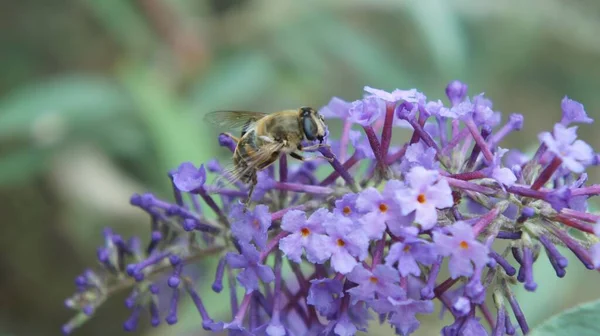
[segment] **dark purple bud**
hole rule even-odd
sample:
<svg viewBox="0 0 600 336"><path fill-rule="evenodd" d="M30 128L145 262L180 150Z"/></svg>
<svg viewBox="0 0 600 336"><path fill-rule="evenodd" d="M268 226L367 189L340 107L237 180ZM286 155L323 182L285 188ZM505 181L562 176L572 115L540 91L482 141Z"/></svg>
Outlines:
<svg viewBox="0 0 600 336"><path fill-rule="evenodd" d="M226 260L225 258L221 258L217 266L215 277L215 279L212 285L213 292L214 291L218 293L223 289L223 280L224 272L226 264Z"/></svg>
<svg viewBox="0 0 600 336"><path fill-rule="evenodd" d="M149 310L151 318L151 324L153 327L157 327L160 323L160 317L158 308L157 304L153 301L151 301L149 305Z"/></svg>
<svg viewBox="0 0 600 336"><path fill-rule="evenodd" d="M507 275L512 276L516 274L516 270L508 261L495 251L491 250L490 255L499 265L503 268Z"/></svg>
<svg viewBox="0 0 600 336"><path fill-rule="evenodd" d="M136 193L130 197L130 204L134 206L141 206L142 202L142 196Z"/></svg>
<svg viewBox="0 0 600 336"><path fill-rule="evenodd" d="M523 334L527 334L529 332L529 328L525 317L513 293L509 293L508 299L512 308L514 314L520 327L523 332Z"/></svg>
<svg viewBox="0 0 600 336"><path fill-rule="evenodd" d="M84 307L82 311L88 316L91 316L94 312L95 309L94 308L92 305L88 305Z"/></svg>
<svg viewBox="0 0 600 336"><path fill-rule="evenodd" d="M505 326L506 334L509 335L514 335L516 332L516 330L512 323L509 315L507 313L505 316ZM505 310L506 312L506 309Z"/></svg>
<svg viewBox="0 0 600 336"><path fill-rule="evenodd" d="M521 232L513 232L503 231L499 231L498 235L495 237L499 239L504 239L515 240L520 239L522 234Z"/></svg>
<svg viewBox="0 0 600 336"><path fill-rule="evenodd" d="M132 314L131 315L128 320L124 323L123 327L125 331L135 331L138 325L141 310L141 306L137 305L133 310Z"/></svg>
<svg viewBox="0 0 600 336"><path fill-rule="evenodd" d="M206 163L206 167L208 170L208 171L213 173L222 171L222 167L218 161L219 160L213 159Z"/></svg>
<svg viewBox="0 0 600 336"><path fill-rule="evenodd" d="M136 269L137 265L135 264L128 264L126 268L126 273L130 276L134 276L136 272Z"/></svg>
<svg viewBox="0 0 600 336"><path fill-rule="evenodd" d="M458 80L452 80L447 86L445 90L447 96L453 106L458 104L463 101L466 95L468 90L468 86L462 82Z"/></svg>
<svg viewBox="0 0 600 336"><path fill-rule="evenodd" d="M144 280L144 276L145 277L143 273L139 272L134 274L134 278L136 282L140 282Z"/></svg>
<svg viewBox="0 0 600 336"><path fill-rule="evenodd" d="M177 323L178 319L177 318L177 310L179 298L179 288L174 288L170 303L169 313L165 320L167 324L172 325L176 323Z"/></svg>
<svg viewBox="0 0 600 336"><path fill-rule="evenodd" d="M125 300L125 306L129 309L133 309L136 303L137 298L138 296L138 292L135 290L131 292L131 293Z"/></svg>
<svg viewBox="0 0 600 336"><path fill-rule="evenodd" d="M151 235L151 240L148 246L147 251L148 254L151 254L154 250L162 238L162 233L159 231L153 231Z"/></svg>
<svg viewBox="0 0 600 336"><path fill-rule="evenodd" d="M524 120L524 118L522 114L518 114L514 113L509 116L509 120L508 122L511 126L513 130L521 130L523 126Z"/></svg>
<svg viewBox="0 0 600 336"><path fill-rule="evenodd" d="M200 297L197 292L190 284L186 283L185 288L192 299L195 305L203 320L204 321L208 321L212 323L213 322L205 308L205 307Z"/></svg>
<svg viewBox="0 0 600 336"><path fill-rule="evenodd" d="M568 264L568 259L563 256L552 242L548 237L544 235L540 235L539 240L545 248L549 258L554 260L557 266L562 269L566 268Z"/></svg>
<svg viewBox="0 0 600 336"><path fill-rule="evenodd" d="M192 219L189 218L184 220L182 225L184 230L189 232L190 231L194 230L196 227L196 221L193 219Z"/></svg>
<svg viewBox="0 0 600 336"><path fill-rule="evenodd" d="M534 209L530 207L523 207L522 211L522 215L526 217L526 218L530 218L534 216L535 214L535 209Z"/></svg>
<svg viewBox="0 0 600 336"><path fill-rule="evenodd" d="M529 291L533 291L537 288L537 284L533 281L533 251L527 247L523 247L523 262L522 266L524 269L525 284L525 288Z"/></svg>
<svg viewBox="0 0 600 336"><path fill-rule="evenodd" d="M97 257L100 262L104 264L107 264L109 261L110 252L105 248L101 247L100 246L97 250Z"/></svg>
<svg viewBox="0 0 600 336"><path fill-rule="evenodd" d="M503 305L502 307L498 309L496 323L493 330L492 336L504 336L506 315L506 311Z"/></svg>
<svg viewBox="0 0 600 336"><path fill-rule="evenodd" d="M88 285L86 278L82 275L78 276L77 276L75 280L75 285L79 287L84 287Z"/></svg>
<svg viewBox="0 0 600 336"><path fill-rule="evenodd" d="M221 133L218 137L218 141L220 146L226 147L229 148L233 153L235 150L236 144L234 140L229 136L225 134Z"/></svg>
<svg viewBox="0 0 600 336"><path fill-rule="evenodd" d="M554 190L547 194L544 200L550 204L555 211L560 212L564 208L568 208L571 197L571 192L570 188L564 187L557 190Z"/></svg>
<svg viewBox="0 0 600 336"><path fill-rule="evenodd" d="M158 285L154 284L151 284L149 287L150 292L155 295L159 293L159 289Z"/></svg>

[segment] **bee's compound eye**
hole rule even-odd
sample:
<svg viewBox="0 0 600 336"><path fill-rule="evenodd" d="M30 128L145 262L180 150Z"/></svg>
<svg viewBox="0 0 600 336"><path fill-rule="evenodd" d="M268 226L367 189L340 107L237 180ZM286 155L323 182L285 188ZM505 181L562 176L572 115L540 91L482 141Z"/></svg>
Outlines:
<svg viewBox="0 0 600 336"><path fill-rule="evenodd" d="M310 115L307 115L302 117L302 123L303 131L307 140L312 141L314 141L318 132L318 128L313 119Z"/></svg>

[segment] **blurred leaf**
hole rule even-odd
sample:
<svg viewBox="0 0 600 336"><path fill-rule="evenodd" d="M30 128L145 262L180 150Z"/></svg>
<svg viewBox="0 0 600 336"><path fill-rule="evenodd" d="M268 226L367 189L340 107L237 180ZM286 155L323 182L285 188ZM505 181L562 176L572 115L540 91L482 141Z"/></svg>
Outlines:
<svg viewBox="0 0 600 336"><path fill-rule="evenodd" d="M19 136L29 132L34 122L44 115L51 114L58 115L66 124L91 123L100 118L105 118L131 108L130 102L117 85L106 78L90 76L79 76L75 75L59 77L39 83L28 85L14 91L3 97L0 101L0 138L10 136Z"/></svg>
<svg viewBox="0 0 600 336"><path fill-rule="evenodd" d="M574 335L579 335L583 336L588 335L600 335L600 325L598 322L598 316L600 316L600 300L591 302L577 306L554 316L547 320L536 328L531 331L529 335L533 336Z"/></svg>
<svg viewBox="0 0 600 336"><path fill-rule="evenodd" d="M51 153L47 150L31 148L25 148L27 149L20 150L0 156L0 187L4 187L10 185L16 185L28 179L32 175L44 170L46 166L47 160Z"/></svg>
<svg viewBox="0 0 600 336"><path fill-rule="evenodd" d="M97 1L95 0L80 0L86 3L96 16L102 25L106 28L113 38L117 40L121 47L132 52L142 52L152 45L154 36L145 21L138 8L136 8L134 1L108 0Z"/></svg>
<svg viewBox="0 0 600 336"><path fill-rule="evenodd" d="M403 68L400 55L393 55L375 43L375 39L365 35L350 25L343 21L329 17L324 14L319 14L319 20L307 25L306 30L312 31L313 39L319 44L315 47L323 50L345 63L348 68L353 70L364 85L369 85L390 88L396 88L404 82L408 82L406 73Z"/></svg>
<svg viewBox="0 0 600 336"><path fill-rule="evenodd" d="M154 72L147 68L130 64L122 68L119 74L125 87L134 99L140 119L143 123L157 153L159 166L154 168L166 190L169 185L166 176L167 172L177 167L181 162L190 161L197 165L205 162L214 156L219 148L208 144L216 143L215 139L209 139L206 130L209 127L197 122L192 122L190 116L184 112L189 110L176 95L174 89L165 84L161 79L162 74Z"/></svg>
<svg viewBox="0 0 600 336"><path fill-rule="evenodd" d="M236 54L218 61L194 88L190 92L190 105L193 109L192 113L205 113L210 110L217 109L242 109L273 83L276 78L276 72L267 55L260 52L248 50Z"/></svg>
<svg viewBox="0 0 600 336"><path fill-rule="evenodd" d="M444 0L434 0L432 1L416 1L412 5L407 7L407 11L414 17L414 22L421 28L425 41L429 47L431 55L441 74L445 77L465 77L466 63L469 51L462 27L451 3Z"/></svg>

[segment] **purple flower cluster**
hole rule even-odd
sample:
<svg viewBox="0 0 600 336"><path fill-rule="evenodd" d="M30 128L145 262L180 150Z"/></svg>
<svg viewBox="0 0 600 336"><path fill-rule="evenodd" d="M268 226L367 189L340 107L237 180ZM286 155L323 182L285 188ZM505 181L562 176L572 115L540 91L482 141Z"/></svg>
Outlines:
<svg viewBox="0 0 600 336"><path fill-rule="evenodd" d="M562 119L551 132L539 134L540 145L532 156L498 146L507 135L522 128L523 116L514 113L502 124L501 116L483 94L467 97L467 85L455 80L445 88L449 104L429 100L415 89L388 92L365 86L365 98L351 103L334 97L321 111L328 119L342 119L342 135L318 151L329 160L307 162L294 166L281 157L278 170L273 165L260 173L255 193L256 206L246 210L240 201L247 196L248 186L237 183L228 189L221 185L207 185L207 170L216 175L226 174L215 160L198 167L186 162L170 173L175 202L164 201L151 194L133 195L130 203L148 213L151 219L151 236L144 246L137 236L126 240L109 229L104 231L105 245L98 249L99 270L87 270L75 280L77 291L65 304L79 313L62 328L66 335L86 321L101 304L117 290L131 290L125 302L132 314L124 323L125 330L135 330L142 313L149 314L152 326L176 323L179 300L186 293L199 310L203 329L241 335L351 335L366 330L374 317L390 325L397 335L408 335L420 328L419 316L433 313L436 299L453 317L453 322L441 330L441 335L514 335L517 331L511 316L525 335L530 329L511 288L521 283L530 292L538 287L532 268L544 250L558 277L564 277L567 265L564 250L570 250L588 269L600 268L600 217L587 211L587 198L600 194L600 185L587 185L586 168L598 164L598 158L589 145L577 138L577 127L570 124L592 122L581 104L565 97L562 102ZM220 293L227 275L232 318L221 321L211 318L186 266L215 256L213 291ZM392 145L392 130L398 126L413 133L408 143ZM233 151L234 145L226 136L219 136L219 144ZM316 172L330 170L325 178L319 179ZM236 295L238 286L244 290L243 298ZM441 276L446 266L450 277ZM509 244L493 244L502 239Z"/></svg>

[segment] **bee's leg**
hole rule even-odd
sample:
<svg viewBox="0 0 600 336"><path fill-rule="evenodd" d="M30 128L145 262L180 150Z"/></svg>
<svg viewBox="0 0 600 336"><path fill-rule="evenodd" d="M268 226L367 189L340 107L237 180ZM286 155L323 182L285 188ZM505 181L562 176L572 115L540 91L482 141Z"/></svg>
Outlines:
<svg viewBox="0 0 600 336"><path fill-rule="evenodd" d="M330 145L328 144L319 144L315 145L306 147L302 147L301 150L304 151L309 151L317 149L323 147L330 147Z"/></svg>
<svg viewBox="0 0 600 336"><path fill-rule="evenodd" d="M252 177L247 197L244 203L244 212L248 209L251 204L251 200L255 187L257 183L257 175L255 172Z"/></svg>
<svg viewBox="0 0 600 336"><path fill-rule="evenodd" d="M324 156L315 156L306 158L297 153L293 152L291 152L290 155L292 157L303 162L316 160L321 159L325 159L331 162L332 160L333 162L333 158L328 158Z"/></svg>
<svg viewBox="0 0 600 336"><path fill-rule="evenodd" d="M236 137L230 133L226 133L228 132L224 133L222 133L226 136L230 138L237 144L240 140L240 138Z"/></svg>

